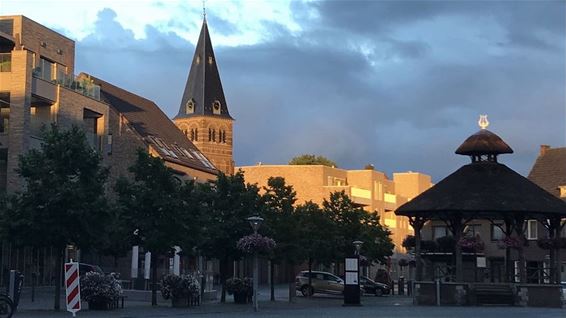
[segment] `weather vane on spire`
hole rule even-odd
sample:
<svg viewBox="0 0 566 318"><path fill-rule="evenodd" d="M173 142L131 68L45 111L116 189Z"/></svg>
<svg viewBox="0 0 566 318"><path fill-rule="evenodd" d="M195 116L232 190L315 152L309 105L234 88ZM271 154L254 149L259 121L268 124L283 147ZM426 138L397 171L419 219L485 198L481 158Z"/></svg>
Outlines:
<svg viewBox="0 0 566 318"><path fill-rule="evenodd" d="M479 125L481 129L485 129L489 126L489 122L487 118L487 115L480 115L479 122L478 120L478 125Z"/></svg>
<svg viewBox="0 0 566 318"><path fill-rule="evenodd" d="M202 1L203 11L203 19L206 20L206 1L204 0Z"/></svg>

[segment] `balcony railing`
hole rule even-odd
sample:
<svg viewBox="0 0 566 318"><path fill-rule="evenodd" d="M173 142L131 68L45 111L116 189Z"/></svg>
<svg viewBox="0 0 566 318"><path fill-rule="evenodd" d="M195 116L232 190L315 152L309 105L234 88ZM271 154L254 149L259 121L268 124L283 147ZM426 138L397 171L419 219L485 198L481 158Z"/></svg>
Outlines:
<svg viewBox="0 0 566 318"><path fill-rule="evenodd" d="M93 81L86 77L77 77L73 75L58 74L55 79L45 78L46 74L50 76L51 72L43 72L42 67L36 67L33 71L33 76L39 78L49 81L55 84L58 84L66 88L73 90L78 93L97 100L100 100L100 86L93 83Z"/></svg>
<svg viewBox="0 0 566 318"><path fill-rule="evenodd" d="M11 53L0 53L0 72L11 72Z"/></svg>

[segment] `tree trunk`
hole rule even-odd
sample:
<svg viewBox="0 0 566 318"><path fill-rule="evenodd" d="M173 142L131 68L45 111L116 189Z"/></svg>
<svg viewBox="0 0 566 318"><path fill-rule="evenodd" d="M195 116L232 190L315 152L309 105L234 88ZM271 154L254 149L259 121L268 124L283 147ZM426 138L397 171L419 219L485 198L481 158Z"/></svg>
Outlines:
<svg viewBox="0 0 566 318"><path fill-rule="evenodd" d="M153 252L152 254L151 252L151 265L152 273L151 278L152 284L151 288L152 292L152 306L157 306L157 265L158 267L157 260L158 260L157 253Z"/></svg>
<svg viewBox="0 0 566 318"><path fill-rule="evenodd" d="M226 277L226 272L228 264L228 260L229 259L225 258L221 260L220 261L220 275L221 293L221 297L220 301L221 303L225 303L226 299L226 291L225 287Z"/></svg>
<svg viewBox="0 0 566 318"><path fill-rule="evenodd" d="M270 266L270 273L269 271L270 279L270 299L271 301L275 301L275 291L274 284L275 286L274 279L274 264L273 260L270 259L269 261L270 263L269 268Z"/></svg>
<svg viewBox="0 0 566 318"><path fill-rule="evenodd" d="M459 243L462 236L462 230L463 226L460 219L455 219L452 225L454 233L455 247L455 255L456 277L456 282L464 282L463 275L463 268L462 253L462 249Z"/></svg>
<svg viewBox="0 0 566 318"><path fill-rule="evenodd" d="M308 269L309 273L308 280L308 285L312 287L312 267L313 259L309 257L308 264ZM309 294L308 297L309 297L313 296Z"/></svg>
<svg viewBox="0 0 566 318"><path fill-rule="evenodd" d="M506 246L505 257L505 282L509 283L513 283L514 281L514 268L513 263L511 257L511 248L508 246ZM510 238L512 234L513 230L513 225L511 220L506 219L505 222L505 229L504 234L505 236Z"/></svg>
<svg viewBox="0 0 566 318"><path fill-rule="evenodd" d="M60 308L60 298L62 281L62 277L63 267L62 260L64 253L64 249L56 248L57 254L55 268L56 266L55 275L55 287L54 306L54 310L59 312Z"/></svg>
<svg viewBox="0 0 566 318"><path fill-rule="evenodd" d="M290 303L294 302L294 299L296 295L295 284L295 275L294 266L291 262L287 262L288 272L288 276L289 288L288 293L289 291L289 301Z"/></svg>

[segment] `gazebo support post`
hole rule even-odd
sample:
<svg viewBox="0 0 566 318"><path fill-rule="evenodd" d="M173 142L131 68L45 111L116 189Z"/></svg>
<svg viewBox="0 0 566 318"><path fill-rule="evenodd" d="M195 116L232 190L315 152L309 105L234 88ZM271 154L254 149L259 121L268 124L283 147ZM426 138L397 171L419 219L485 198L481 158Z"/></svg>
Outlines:
<svg viewBox="0 0 566 318"><path fill-rule="evenodd" d="M566 219L563 220L559 218L558 219L555 238L557 243L555 247L555 275L554 279L556 284L560 284L562 279L561 278L561 252L560 254L561 248L560 244L561 238L561 234L562 230L566 225Z"/></svg>
<svg viewBox="0 0 566 318"><path fill-rule="evenodd" d="M525 231L525 218L522 216L516 216L515 219L515 231L519 240L523 245L518 248L518 258L519 266L518 264L519 274L519 283L525 283L527 279L526 274L526 266L524 252L524 244L526 241L524 233Z"/></svg>
<svg viewBox="0 0 566 318"><path fill-rule="evenodd" d="M513 283L514 281L514 270L513 263L511 257L511 247L506 245L505 248L505 274L506 282L509 283ZM505 236L507 237L511 237L513 231L514 225L512 220L508 218L505 218L504 223L505 221L505 230L503 231Z"/></svg>
<svg viewBox="0 0 566 318"><path fill-rule="evenodd" d="M421 257L421 231L425 221L424 217L415 216L409 218L409 223L413 228L415 236L415 254L416 276L416 281L422 281L423 277L423 271Z"/></svg>
<svg viewBox="0 0 566 318"><path fill-rule="evenodd" d="M450 217L448 220L444 220L445 224L446 224L452 233L454 238L455 244L455 248L454 257L456 273L456 282L463 282L463 272L462 253L462 249L459 243L462 237L462 233L465 223L460 215Z"/></svg>

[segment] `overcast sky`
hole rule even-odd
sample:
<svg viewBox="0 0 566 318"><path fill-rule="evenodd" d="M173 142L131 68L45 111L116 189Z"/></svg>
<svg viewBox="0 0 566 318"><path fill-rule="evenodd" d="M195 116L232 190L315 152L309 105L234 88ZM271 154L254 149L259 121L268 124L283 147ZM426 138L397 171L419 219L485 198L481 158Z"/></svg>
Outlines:
<svg viewBox="0 0 566 318"><path fill-rule="evenodd" d="M413 170L430 174L436 182L467 162L468 158L455 155L454 150L470 135L477 131L479 114L489 114L490 130L501 136L515 150L514 154L501 156L500 161L526 176L538 153L539 144L566 147L566 38L566 1L275 1L208 1L207 5L207 18L229 108L236 121L234 147L236 165L283 164L295 155L309 153L324 155L336 161L341 168L356 169L370 163L385 173ZM125 1L1 0L0 14L22 14L60 32L76 41L76 70L87 72L154 101L171 117L177 113L202 20L202 1Z"/></svg>

